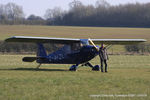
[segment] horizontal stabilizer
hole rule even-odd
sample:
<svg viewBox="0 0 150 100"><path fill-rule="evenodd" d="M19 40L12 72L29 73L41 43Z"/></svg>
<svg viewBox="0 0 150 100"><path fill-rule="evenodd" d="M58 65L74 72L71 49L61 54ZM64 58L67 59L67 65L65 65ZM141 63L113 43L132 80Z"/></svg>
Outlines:
<svg viewBox="0 0 150 100"><path fill-rule="evenodd" d="M27 62L34 62L36 60L45 60L47 58L45 57L24 57L22 60L22 61Z"/></svg>
<svg viewBox="0 0 150 100"><path fill-rule="evenodd" d="M36 57L24 57L22 60L22 61L27 62L33 62L38 58Z"/></svg>

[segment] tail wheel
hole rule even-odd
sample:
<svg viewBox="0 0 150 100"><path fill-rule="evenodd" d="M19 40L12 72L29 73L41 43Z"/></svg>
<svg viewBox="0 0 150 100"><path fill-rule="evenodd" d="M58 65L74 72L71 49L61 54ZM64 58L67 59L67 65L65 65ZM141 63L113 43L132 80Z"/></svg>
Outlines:
<svg viewBox="0 0 150 100"><path fill-rule="evenodd" d="M72 65L69 69L69 71L76 71L78 66L74 65Z"/></svg>

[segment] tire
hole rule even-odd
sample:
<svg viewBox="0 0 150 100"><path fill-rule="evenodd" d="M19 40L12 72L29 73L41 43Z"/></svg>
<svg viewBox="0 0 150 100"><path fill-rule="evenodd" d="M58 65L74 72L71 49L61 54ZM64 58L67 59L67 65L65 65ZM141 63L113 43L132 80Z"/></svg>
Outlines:
<svg viewBox="0 0 150 100"><path fill-rule="evenodd" d="M100 71L100 66L99 65L95 65L92 69L94 71Z"/></svg>
<svg viewBox="0 0 150 100"><path fill-rule="evenodd" d="M77 66L76 65L72 65L69 69L69 71L76 71L77 70Z"/></svg>

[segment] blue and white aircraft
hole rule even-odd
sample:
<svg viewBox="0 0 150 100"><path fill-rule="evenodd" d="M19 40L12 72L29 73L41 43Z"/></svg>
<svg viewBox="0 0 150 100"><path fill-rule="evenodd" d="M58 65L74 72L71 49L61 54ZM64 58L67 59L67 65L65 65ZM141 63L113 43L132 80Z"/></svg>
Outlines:
<svg viewBox="0 0 150 100"><path fill-rule="evenodd" d="M124 45L129 44L133 44L145 42L147 41L144 39L82 39L64 38L57 38L43 37L39 37L21 36L14 36L4 40L7 42L25 42L36 43L38 47L37 53L36 57L24 57L22 60L25 62L31 62L35 61L40 64L36 67L39 68L41 64L73 64L70 68L69 70L72 71L76 71L79 64L91 67L93 71L94 70L99 71L99 65L97 65L93 66L89 61L98 55L99 50L99 46L97 46L93 43L100 44L112 45L115 44ZM64 46L58 50L52 53L48 54L47 53L43 45L45 43L51 43L60 44L64 44ZM91 44L93 45L90 45Z"/></svg>

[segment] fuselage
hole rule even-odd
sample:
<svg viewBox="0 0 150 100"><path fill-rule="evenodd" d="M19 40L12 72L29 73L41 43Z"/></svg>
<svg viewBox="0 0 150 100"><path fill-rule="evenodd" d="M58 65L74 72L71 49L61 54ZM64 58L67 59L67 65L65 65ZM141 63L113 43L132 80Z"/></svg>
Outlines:
<svg viewBox="0 0 150 100"><path fill-rule="evenodd" d="M57 53L57 50L56 53L49 54L49 55L44 58L46 59L41 59L37 60L37 63L53 64L80 64L85 63L92 59L99 54L98 53L98 52L95 47L90 45L85 45L87 46L82 46L80 49L76 50L71 50L73 51L66 53L62 53L64 52Z"/></svg>

